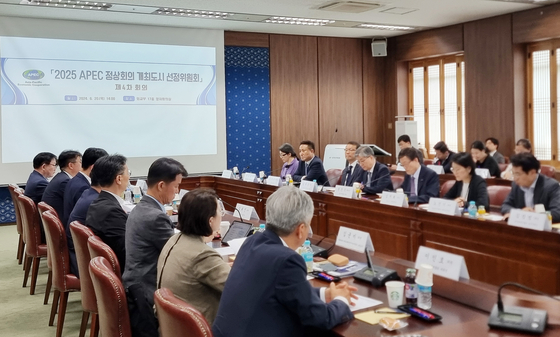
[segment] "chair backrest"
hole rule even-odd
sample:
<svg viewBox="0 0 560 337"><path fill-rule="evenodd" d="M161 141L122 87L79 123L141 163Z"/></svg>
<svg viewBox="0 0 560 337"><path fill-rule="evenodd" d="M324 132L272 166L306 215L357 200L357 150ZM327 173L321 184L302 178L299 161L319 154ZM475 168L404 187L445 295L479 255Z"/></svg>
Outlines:
<svg viewBox="0 0 560 337"><path fill-rule="evenodd" d="M126 295L121 280L113 271L111 264L103 257L94 257L89 264L89 269L92 280L93 286L98 303L98 307L99 325L102 337L132 337L131 329Z"/></svg>
<svg viewBox="0 0 560 337"><path fill-rule="evenodd" d="M121 270L119 262L116 255L113 250L98 237L94 235L88 239L88 249L90 253L91 259L101 256L105 258L111 265L115 274L121 279Z"/></svg>
<svg viewBox="0 0 560 337"><path fill-rule="evenodd" d="M501 172L505 171L506 167L507 169L508 164L504 163L498 163L498 164L500 171Z"/></svg>
<svg viewBox="0 0 560 337"><path fill-rule="evenodd" d="M82 300L83 311L97 313L97 304L92 282L89 272L89 264L91 257L88 247L88 241L89 237L93 237L94 233L86 226L77 221L73 221L70 225L70 230L73 241L78 266Z"/></svg>
<svg viewBox="0 0 560 337"><path fill-rule="evenodd" d="M549 165L542 165L541 163L541 169L540 173L541 173L546 176L553 178L555 178L555 175L556 171L554 167Z"/></svg>
<svg viewBox="0 0 560 337"><path fill-rule="evenodd" d="M434 161L433 159L427 159L427 158L423 160L423 164L426 165L432 165Z"/></svg>
<svg viewBox="0 0 560 337"><path fill-rule="evenodd" d="M489 198L490 206L491 210L494 209L501 209L501 207L503 203L509 194L511 190L511 187L509 186L492 185L487 187Z"/></svg>
<svg viewBox="0 0 560 337"><path fill-rule="evenodd" d="M174 296L170 290L166 288L157 289L154 295L154 299L161 332L161 337L187 336L192 337L213 337L212 332L205 318L200 312L190 305Z"/></svg>
<svg viewBox="0 0 560 337"><path fill-rule="evenodd" d="M393 187L393 190L395 190L401 187L404 181L404 176L396 175L392 175L391 178L392 183Z"/></svg>
<svg viewBox="0 0 560 337"><path fill-rule="evenodd" d="M40 256L39 247L41 243L41 234L39 214L33 200L22 194L17 197L18 205L20 211L23 229L26 245L25 249L27 254L34 257Z"/></svg>
<svg viewBox="0 0 560 337"><path fill-rule="evenodd" d="M17 233L19 234L23 234L23 229L21 220L21 216L18 205L17 197L21 194L23 194L23 191L17 185L13 184L9 184L8 187L11 197L13 202L16 219Z"/></svg>
<svg viewBox="0 0 560 337"><path fill-rule="evenodd" d="M440 197L443 198L443 197L451 188L454 185L456 181L454 180L448 180L441 186L440 191Z"/></svg>
<svg viewBox="0 0 560 337"><path fill-rule="evenodd" d="M341 169L330 169L326 171L326 173L329 183L330 186L333 186L341 183L341 179L342 171Z"/></svg>
<svg viewBox="0 0 560 337"><path fill-rule="evenodd" d="M48 211L50 211L52 215L53 215L60 219L59 215L58 214L54 208L48 204L42 201L37 204L37 206L40 216L43 212Z"/></svg>
<svg viewBox="0 0 560 337"><path fill-rule="evenodd" d="M76 290L80 289L78 280L76 276L70 273L70 265L66 234L63 226L58 217L49 211L47 210L42 213L43 223L45 230L45 234L47 242L48 253L51 258L52 268L52 284L54 288L62 292L70 290Z"/></svg>

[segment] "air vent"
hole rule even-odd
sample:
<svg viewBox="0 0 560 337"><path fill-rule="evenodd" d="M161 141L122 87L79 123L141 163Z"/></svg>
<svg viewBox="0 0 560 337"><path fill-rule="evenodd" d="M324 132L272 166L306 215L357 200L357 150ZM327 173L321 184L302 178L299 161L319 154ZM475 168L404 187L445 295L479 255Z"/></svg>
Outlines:
<svg viewBox="0 0 560 337"><path fill-rule="evenodd" d="M359 13L369 11L380 7L380 4L364 2L350 1L341 1L337 2L331 3L320 7L317 9L322 10L339 12L354 13Z"/></svg>

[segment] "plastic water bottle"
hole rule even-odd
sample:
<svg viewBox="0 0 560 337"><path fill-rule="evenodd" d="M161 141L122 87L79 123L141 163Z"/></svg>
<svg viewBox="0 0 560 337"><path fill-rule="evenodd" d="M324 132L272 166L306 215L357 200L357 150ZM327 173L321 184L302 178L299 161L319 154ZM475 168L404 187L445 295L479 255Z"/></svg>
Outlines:
<svg viewBox="0 0 560 337"><path fill-rule="evenodd" d="M136 205L139 201L140 202L142 196L141 195L140 187L139 186L135 186L133 187L133 191L134 197L133 195L134 201L134 202Z"/></svg>
<svg viewBox="0 0 560 337"><path fill-rule="evenodd" d="M475 201L470 201L469 203L468 210L469 218L477 218L478 211L476 206Z"/></svg>
<svg viewBox="0 0 560 337"><path fill-rule="evenodd" d="M131 204L133 203L132 194L132 190L131 192L130 188L127 188L127 189L124 194L124 198L125 202L127 202Z"/></svg>
<svg viewBox="0 0 560 337"><path fill-rule="evenodd" d="M304 259L304 260L306 264L308 274L309 273L313 271L313 251L311 247L310 242L309 240L306 240L302 249L300 253Z"/></svg>
<svg viewBox="0 0 560 337"><path fill-rule="evenodd" d="M258 233L259 232L261 233L265 231L265 224L260 224L259 227Z"/></svg>
<svg viewBox="0 0 560 337"><path fill-rule="evenodd" d="M432 306L432 286L426 286L421 284L416 281L418 292L417 306L422 309L427 310L429 310Z"/></svg>

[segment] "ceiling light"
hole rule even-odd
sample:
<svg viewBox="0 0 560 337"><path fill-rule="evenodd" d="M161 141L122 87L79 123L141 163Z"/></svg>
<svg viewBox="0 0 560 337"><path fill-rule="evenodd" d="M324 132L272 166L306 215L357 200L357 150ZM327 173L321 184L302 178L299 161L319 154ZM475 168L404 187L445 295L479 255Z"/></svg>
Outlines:
<svg viewBox="0 0 560 337"><path fill-rule="evenodd" d="M203 18L218 19L226 19L233 14L231 13L216 11L197 10L174 8L159 8L152 13L153 14L162 15L166 15L171 14L176 15L178 14L182 16L191 17Z"/></svg>
<svg viewBox="0 0 560 337"><path fill-rule="evenodd" d="M263 21L269 23L285 24L296 25L319 26L324 26L335 22L334 20L322 19L299 18L289 17L278 17L274 16L276 17L271 17Z"/></svg>
<svg viewBox="0 0 560 337"><path fill-rule="evenodd" d="M96 3L82 2L80 5L80 1L72 0L65 0L63 6L60 7L63 8L68 6L72 6L72 8L76 8L77 4L81 9L96 10L106 10L112 7L112 5L107 3ZM51 0L23 0L19 4L46 6L50 6L53 1ZM57 4L63 2L60 0L58 0L58 3L54 3L54 7L59 5Z"/></svg>
<svg viewBox="0 0 560 337"><path fill-rule="evenodd" d="M390 31L400 30L405 31L413 30L417 29L413 27L403 26L382 25L378 24L369 24L365 23L357 26L359 28L365 28L381 30L392 30Z"/></svg>

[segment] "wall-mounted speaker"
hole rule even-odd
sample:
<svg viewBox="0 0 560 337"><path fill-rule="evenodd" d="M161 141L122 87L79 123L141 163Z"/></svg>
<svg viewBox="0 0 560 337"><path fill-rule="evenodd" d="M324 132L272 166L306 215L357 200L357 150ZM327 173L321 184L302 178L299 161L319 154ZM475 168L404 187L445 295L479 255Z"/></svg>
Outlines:
<svg viewBox="0 0 560 337"><path fill-rule="evenodd" d="M387 39L380 39L376 40L374 37L371 44L372 54L373 57L382 57L387 56Z"/></svg>

